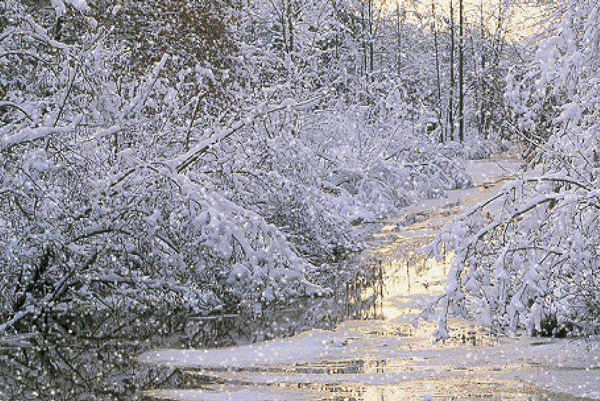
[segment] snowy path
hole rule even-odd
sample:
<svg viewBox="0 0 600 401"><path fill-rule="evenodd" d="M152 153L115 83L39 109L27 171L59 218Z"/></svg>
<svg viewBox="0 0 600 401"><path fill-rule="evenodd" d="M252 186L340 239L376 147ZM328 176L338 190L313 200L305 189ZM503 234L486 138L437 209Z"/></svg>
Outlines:
<svg viewBox="0 0 600 401"><path fill-rule="evenodd" d="M209 378L207 386L200 389L154 391L146 394L157 398L179 400L360 400L367 401L422 400L428 394L436 400L476 400L528 400L532 399L563 400L600 399L600 340L572 340L521 338L490 339L472 322L452 321L456 337L443 344L433 344L431 334L435 324L424 323L416 330L410 323L422 306L442 289L446 263L433 261L414 253L414 249L426 243L439 227L466 207L498 190L507 173L518 168L517 160L504 159L469 162L468 168L474 179L475 189L450 191L448 198L426 201L408 208L373 237L371 251L385 259L385 288L382 309L384 320L346 321L332 331L314 330L289 338L251 345L209 350L160 350L146 353L138 357L142 362L155 365L189 369L191 373Z"/></svg>

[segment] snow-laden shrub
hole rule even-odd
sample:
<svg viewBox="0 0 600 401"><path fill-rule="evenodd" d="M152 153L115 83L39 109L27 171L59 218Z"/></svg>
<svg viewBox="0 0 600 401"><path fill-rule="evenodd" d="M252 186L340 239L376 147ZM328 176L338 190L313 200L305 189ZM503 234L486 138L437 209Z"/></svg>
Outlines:
<svg viewBox="0 0 600 401"><path fill-rule="evenodd" d="M305 124L304 141L309 144L317 158L322 160L321 184L324 189L335 196L341 214L353 221L371 220L394 214L402 207L419 199L443 196L446 190L468 187L471 183L470 177L464 174L462 167L456 158L445 156L445 147L418 135L411 134L410 126L401 121L389 120L385 113L375 119L366 112L367 107L358 106L350 107L337 104L334 112L322 112Z"/></svg>
<svg viewBox="0 0 600 401"><path fill-rule="evenodd" d="M231 189L233 199L260 214L269 222L280 228L297 252L317 264L325 261L332 262L354 247L349 221L337 213L333 206L333 196L315 186L293 180L274 171L269 172L257 170L250 177L244 176L235 179L237 186Z"/></svg>
<svg viewBox="0 0 600 401"><path fill-rule="evenodd" d="M428 161L414 163L400 162L396 160L381 160L371 166L366 166L362 169L350 169L334 170L324 181L326 187L338 194L337 198L343 214L353 221L372 220L395 214L403 207L420 199L442 197L446 190L468 187L471 183L470 178L462 172L456 163L448 159L438 158L433 154L427 153Z"/></svg>
<svg viewBox="0 0 600 401"><path fill-rule="evenodd" d="M200 173L186 173L178 159L173 157L180 148L187 130L178 128L177 120L157 124L161 117L167 119L179 100L159 74L167 62L165 57L139 80L115 84L109 70L104 68L112 56L99 45L101 31L82 40L82 45L63 45L48 37L44 29L29 18L16 14L12 33L1 36L0 53L11 53L0 59L2 70L9 70L14 79L7 85L0 142L0 263L1 281L0 309L3 332L76 308L117 309L122 312L161 307L200 315L233 307L243 295L254 294L256 300L322 294L325 290L308 282L303 273L310 265L292 245L285 234L259 214L228 199ZM14 69L13 62L22 63L19 70ZM38 59L53 60L41 64Z"/></svg>
<svg viewBox="0 0 600 401"><path fill-rule="evenodd" d="M439 253L442 242L448 242L457 255L450 272L446 291L434 304L443 306L438 336L447 337L447 318L449 314L478 315L485 326L501 330L515 330L524 328L533 333L561 335L598 332L600 328L600 258L599 193L600 183L598 149L600 142L600 116L598 107L600 75L600 6L594 1L570 1L556 12L560 15L557 26L539 46L538 57L525 75L525 80L514 86L510 95L527 145L536 140L533 160L537 162L536 178L526 177L507 184L500 194L478 206L447 226L431 248ZM545 107L531 108L523 106L544 103L552 97L555 113L544 112L542 120L534 114ZM542 125L536 128L536 121L542 121Z"/></svg>
<svg viewBox="0 0 600 401"><path fill-rule="evenodd" d="M402 207L418 199L443 196L445 190L470 186L470 178L463 173L459 162L443 155L443 151L435 144L421 138L398 134L405 125L390 129L387 121L371 121L363 115L339 109L346 107L326 94L316 93L315 102L307 101L300 107L292 100L289 86L284 85L268 92L271 101L280 104L266 115L258 116L239 130L239 134L228 138L219 145L216 156L206 158L206 169L211 172L211 178L231 200L257 212L282 230L300 253L315 262L331 262L348 249L354 248L350 225L392 215ZM317 110L320 105L331 105L332 110Z"/></svg>

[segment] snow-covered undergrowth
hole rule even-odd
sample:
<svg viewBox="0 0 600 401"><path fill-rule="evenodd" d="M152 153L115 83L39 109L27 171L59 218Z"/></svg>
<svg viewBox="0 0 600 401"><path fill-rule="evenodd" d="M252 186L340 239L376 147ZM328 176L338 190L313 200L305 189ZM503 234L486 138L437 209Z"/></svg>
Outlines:
<svg viewBox="0 0 600 401"><path fill-rule="evenodd" d="M457 256L451 271L446 293L436 301L443 306L439 336L447 337L446 322L448 314L478 315L486 326L499 330L513 330L525 329L534 334L564 336L597 333L600 329L600 258L598 246L600 235L598 226L600 185L598 149L600 128L598 106L599 91L600 7L595 1L569 1L556 10L555 23L537 49L537 58L512 80L508 96L515 115L514 128L530 149L531 167L536 167L534 174L507 184L497 198L501 205L500 214L488 213L490 201L485 202L446 227L432 248L439 250L442 242L449 242Z"/></svg>
<svg viewBox="0 0 600 401"><path fill-rule="evenodd" d="M470 179L463 171L459 158L446 156L452 144L441 145L395 123L388 113L375 116L376 122L367 124L364 118L360 119L360 106L357 111L352 109L347 113L338 113L321 119L316 131L321 138L313 134L309 141L318 144L317 149L330 160L321 183L322 187L337 195L340 211L351 219L370 220L395 214L398 209L418 199L443 196L445 190L463 188L471 185Z"/></svg>

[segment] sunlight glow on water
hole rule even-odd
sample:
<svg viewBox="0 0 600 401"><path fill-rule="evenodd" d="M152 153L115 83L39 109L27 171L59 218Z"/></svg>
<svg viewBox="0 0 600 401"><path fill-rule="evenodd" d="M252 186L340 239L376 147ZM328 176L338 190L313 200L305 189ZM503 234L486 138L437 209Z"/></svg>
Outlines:
<svg viewBox="0 0 600 401"><path fill-rule="evenodd" d="M461 211L461 205L470 204L489 194L491 186L483 185L475 191L466 189L462 194L463 203L451 199L437 208L421 205L425 210L413 210L386 225L372 239L370 252L374 257L366 260L378 260L383 286L376 279L364 286L357 284L355 302L366 305L371 311L339 325L331 334L338 343L328 347L339 347L340 353L338 358L329 356L319 361L284 364L271 364L231 369L193 369L184 372L189 375L206 378L207 386L201 389L181 390L156 390L146 393L149 397L184 401L257 400L417 401L430 397L434 400L544 400L575 399L543 391L520 381L506 379L503 372L532 372L539 366L517 358L496 362L486 359L500 341L472 323L452 318L453 338L442 343L432 343L432 333L436 326L435 322L423 322L416 328L411 324L414 319L434 296L442 292L445 282L444 278L452 260L451 252L438 262L419 250L433 239L433 234L447 221ZM381 316L384 320L359 320L371 316ZM345 358L341 356L347 351L356 356Z"/></svg>

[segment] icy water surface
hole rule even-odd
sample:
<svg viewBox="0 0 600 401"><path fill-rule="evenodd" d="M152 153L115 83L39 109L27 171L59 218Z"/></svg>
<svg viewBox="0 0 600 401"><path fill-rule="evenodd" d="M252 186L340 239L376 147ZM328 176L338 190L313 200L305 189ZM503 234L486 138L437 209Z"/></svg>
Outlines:
<svg viewBox="0 0 600 401"><path fill-rule="evenodd" d="M428 399L443 400L581 400L556 391L557 386L550 386L552 391L544 390L544 381L558 380L555 360L539 357L547 347L556 347L555 340L515 339L497 339L471 322L452 320L453 338L443 343L432 343L433 323L422 323L416 329L412 323L414 318L431 299L442 291L445 273L452 255L439 262L428 258L417 250L429 242L438 229L464 207L490 195L505 177L505 170L515 169L518 162L503 160L499 165L489 161L472 163L476 188L468 190L453 191L447 199L427 202L407 209L404 214L389 222L378 232L373 235L364 262L375 265L374 274L381 278L366 285L357 284L347 291L355 296L345 304L349 308L366 300L376 300L355 317L378 317L373 320L351 320L340 323L333 330L308 332L288 339L262 344L209 351L161 350L141 355L140 359L146 363L178 369L191 377L204 380L205 385L182 388L163 388L144 392L149 398L177 400L306 400L407 401Z"/></svg>

